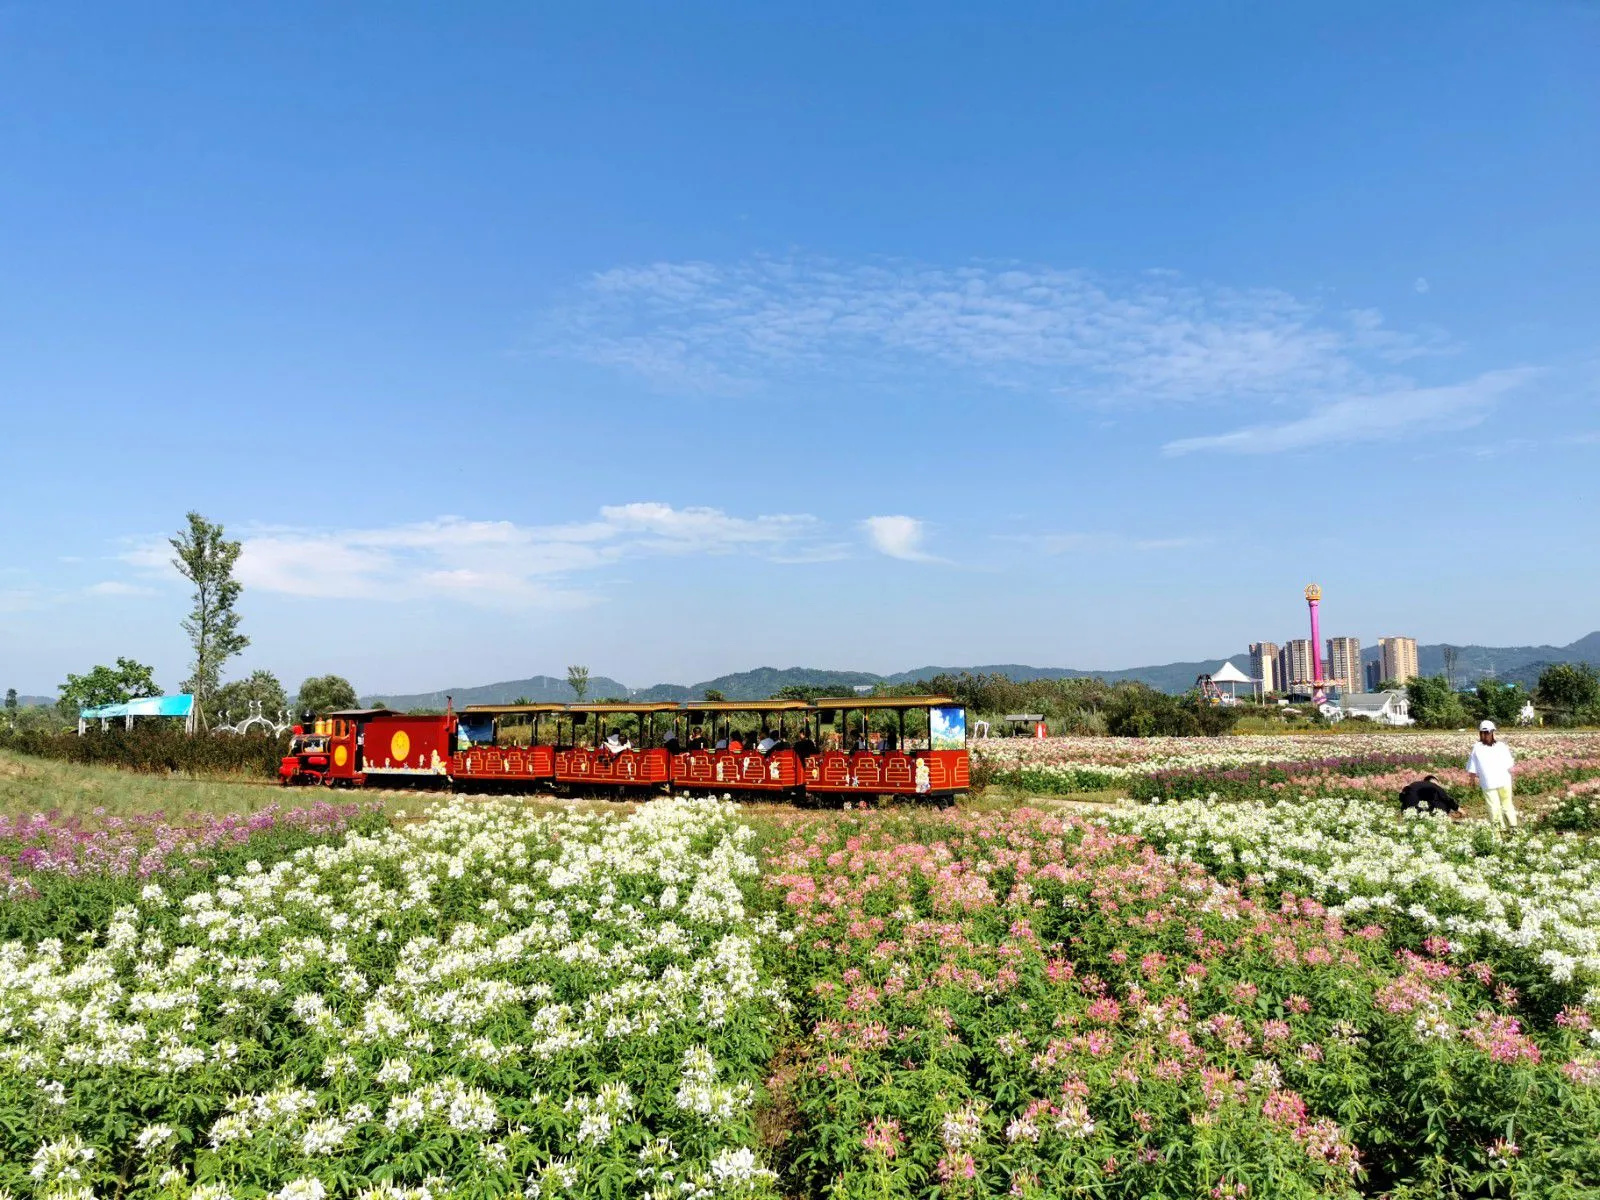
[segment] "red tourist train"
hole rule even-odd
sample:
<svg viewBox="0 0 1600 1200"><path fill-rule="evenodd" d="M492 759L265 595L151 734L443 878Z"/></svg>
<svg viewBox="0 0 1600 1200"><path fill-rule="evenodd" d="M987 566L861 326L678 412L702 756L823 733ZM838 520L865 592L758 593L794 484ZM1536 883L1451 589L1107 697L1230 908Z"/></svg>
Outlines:
<svg viewBox="0 0 1600 1200"><path fill-rule="evenodd" d="M585 792L626 796L695 791L790 797L805 795L851 797L885 795L948 798L969 788L965 709L946 696L854 697L795 700L640 703L478 705L434 715L408 715L381 708L330 713L307 729L298 729L278 772L283 785L362 786L437 786L460 790L544 790L569 794Z"/></svg>

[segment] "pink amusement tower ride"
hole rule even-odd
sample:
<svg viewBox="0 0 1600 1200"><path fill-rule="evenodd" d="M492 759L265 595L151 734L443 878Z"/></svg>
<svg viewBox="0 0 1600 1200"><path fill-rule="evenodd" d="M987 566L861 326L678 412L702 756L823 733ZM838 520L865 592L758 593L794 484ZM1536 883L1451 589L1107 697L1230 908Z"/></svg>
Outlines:
<svg viewBox="0 0 1600 1200"><path fill-rule="evenodd" d="M1322 593L1320 587L1313 582L1305 588L1304 594L1309 607L1313 698L1313 701L1319 704L1326 700L1325 682L1323 675L1319 618L1319 607Z"/></svg>

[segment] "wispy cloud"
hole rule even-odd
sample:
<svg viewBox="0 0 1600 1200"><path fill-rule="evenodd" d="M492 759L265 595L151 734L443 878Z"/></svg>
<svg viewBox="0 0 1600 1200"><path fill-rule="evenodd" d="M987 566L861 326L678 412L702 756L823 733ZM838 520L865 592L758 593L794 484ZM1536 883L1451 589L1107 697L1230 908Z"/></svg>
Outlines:
<svg viewBox="0 0 1600 1200"><path fill-rule="evenodd" d="M1071 553L1098 554L1129 552L1147 553L1201 548L1210 545L1213 539L1208 536L1177 536L1143 537L1107 532L1061 532L1052 533L997 535L997 540L1024 544L1039 552L1052 555Z"/></svg>
<svg viewBox="0 0 1600 1200"><path fill-rule="evenodd" d="M1338 309L1273 289L1236 289L1191 283L1169 270L1122 278L1027 264L979 263L947 268L900 260L858 264L798 255L784 259L758 257L734 263L667 262L608 270L594 275L542 322L534 337L540 351L623 367L672 386L729 390L752 387L772 375L897 377L956 369L995 385L1034 389L1105 401L1269 400L1380 384L1403 361L1450 347L1442 334L1393 331L1373 309Z"/></svg>
<svg viewBox="0 0 1600 1200"><path fill-rule="evenodd" d="M643 556L753 554L775 560L799 561L828 544L820 538L820 522L806 513L739 517L708 506L677 508L656 501L602 507L594 520L547 526L526 526L507 521L476 521L455 517L379 528L332 530L278 527L245 531L236 576L248 588L303 597L400 601L445 597L490 606L573 607L594 602L598 597L571 582L574 577ZM153 540L132 546L121 558L145 571L170 570L165 544Z"/></svg>
<svg viewBox="0 0 1600 1200"><path fill-rule="evenodd" d="M84 594L91 596L127 596L155 594L155 589L145 586L118 580L108 580L95 583L84 588Z"/></svg>
<svg viewBox="0 0 1600 1200"><path fill-rule="evenodd" d="M0 613L18 613L34 610L41 606L40 596L34 591L29 589L0 589Z"/></svg>
<svg viewBox="0 0 1600 1200"><path fill-rule="evenodd" d="M1249 455L1291 452L1329 444L1392 440L1432 427L1465 428L1481 424L1499 397L1529 382L1538 373L1528 368L1493 371L1461 384L1437 387L1406 387L1379 393L1353 395L1325 404L1304 417L1282 423L1249 425L1223 434L1178 439L1165 444L1162 452L1171 457L1206 451Z"/></svg>
<svg viewBox="0 0 1600 1200"><path fill-rule="evenodd" d="M862 523L862 528L870 545L880 553L893 558L916 562L935 562L940 560L922 548L926 535L926 523L914 517L903 515L868 516Z"/></svg>

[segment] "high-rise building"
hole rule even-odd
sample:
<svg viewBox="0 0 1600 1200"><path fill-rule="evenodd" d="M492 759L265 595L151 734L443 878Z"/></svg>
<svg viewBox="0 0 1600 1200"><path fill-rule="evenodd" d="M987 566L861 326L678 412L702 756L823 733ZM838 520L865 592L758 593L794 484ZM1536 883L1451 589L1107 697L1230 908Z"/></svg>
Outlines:
<svg viewBox="0 0 1600 1200"><path fill-rule="evenodd" d="M1275 643L1267 642L1251 643L1249 649L1252 677L1259 679L1262 691L1268 693L1282 691L1278 673L1279 646Z"/></svg>
<svg viewBox="0 0 1600 1200"><path fill-rule="evenodd" d="M1282 691L1310 691L1313 680L1312 644L1309 639L1292 639L1284 645L1279 654L1279 686Z"/></svg>
<svg viewBox="0 0 1600 1200"><path fill-rule="evenodd" d="M1379 639L1381 674L1382 680L1390 680L1402 685L1419 675L1417 643L1413 637L1387 637Z"/></svg>
<svg viewBox="0 0 1600 1200"><path fill-rule="evenodd" d="M1359 691L1363 687L1364 680L1361 663L1360 639L1351 637L1331 637L1326 640L1326 652L1325 673L1327 680L1347 692Z"/></svg>

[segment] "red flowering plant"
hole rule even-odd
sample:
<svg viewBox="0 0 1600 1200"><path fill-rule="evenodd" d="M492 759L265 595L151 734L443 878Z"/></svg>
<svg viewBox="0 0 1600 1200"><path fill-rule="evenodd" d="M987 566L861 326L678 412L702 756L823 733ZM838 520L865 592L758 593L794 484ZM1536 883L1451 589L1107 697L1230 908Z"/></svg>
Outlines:
<svg viewBox="0 0 1600 1200"><path fill-rule="evenodd" d="M1023 810L1007 813L903 812L794 816L768 845L767 882L790 924L784 965L802 1035L769 1082L774 1107L792 1115L775 1156L791 1191L828 1196L1361 1196L1424 1186L1430 1195L1490 1195L1600 1177L1600 1097L1587 1013L1532 1031L1490 972L1453 959L1443 939L1398 953L1380 926L1348 927L1312 899L1255 900L1192 865L1169 863L1142 841L1072 817Z"/></svg>

